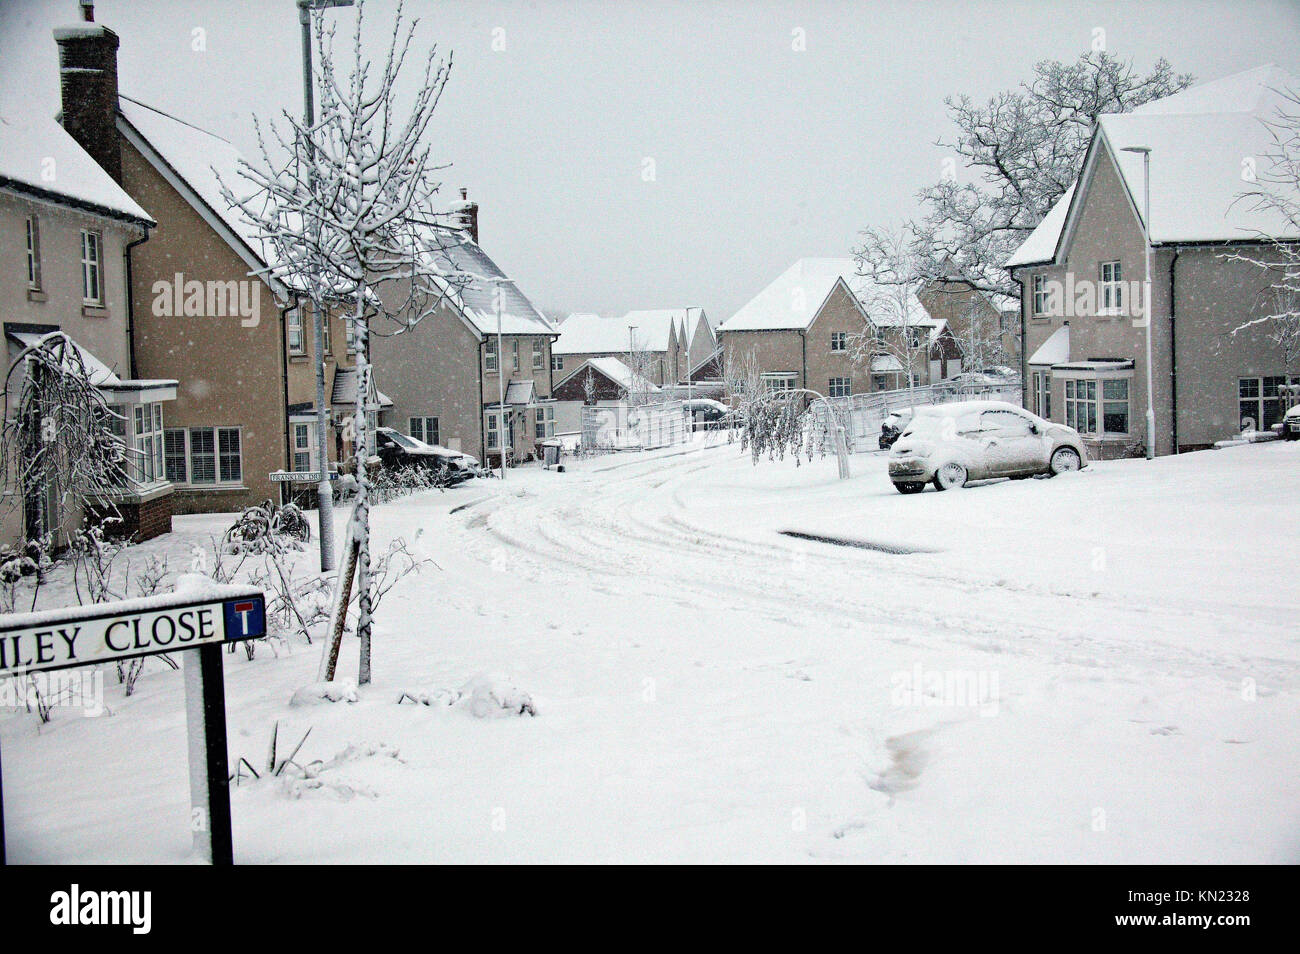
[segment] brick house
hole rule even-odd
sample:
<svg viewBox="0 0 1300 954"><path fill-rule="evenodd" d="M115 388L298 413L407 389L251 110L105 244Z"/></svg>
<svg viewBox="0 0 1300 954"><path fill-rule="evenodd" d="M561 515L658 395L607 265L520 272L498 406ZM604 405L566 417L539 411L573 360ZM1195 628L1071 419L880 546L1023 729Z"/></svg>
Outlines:
<svg viewBox="0 0 1300 954"><path fill-rule="evenodd" d="M1271 139L1263 120L1276 119L1280 90L1300 88L1294 77L1271 65L1195 86L1125 114L1100 116L1079 178L1007 263L1023 288L1021 330L1026 407L1043 416L1078 428L1097 457L1127 456L1144 452L1147 394L1145 309L1142 292L1145 264L1143 155L1124 151L1136 145L1150 150L1150 232L1152 249L1150 323L1155 452L1161 454L1203 448L1246 429L1269 427L1279 416L1278 388L1298 378L1266 322L1252 322L1269 313L1269 277L1259 266L1226 257L1241 252L1268 260L1271 246L1260 237L1300 240L1293 227L1238 199L1252 185L1243 179L1243 158L1264 163Z"/></svg>
<svg viewBox="0 0 1300 954"><path fill-rule="evenodd" d="M930 316L912 291L897 293L871 285L857 275L853 259L804 258L794 264L717 329L725 375L730 378L752 371L771 389L808 388L834 398L907 386L908 365L917 385L930 382L930 354L945 332L945 323Z"/></svg>
<svg viewBox="0 0 1300 954"><path fill-rule="evenodd" d="M635 367L640 374L658 386L672 385L684 379L689 370L685 326L688 315L698 311L697 319L703 315L701 309L661 309L632 311L617 319L586 313L572 313L560 325L553 349L555 370L562 378L591 358L616 357Z"/></svg>

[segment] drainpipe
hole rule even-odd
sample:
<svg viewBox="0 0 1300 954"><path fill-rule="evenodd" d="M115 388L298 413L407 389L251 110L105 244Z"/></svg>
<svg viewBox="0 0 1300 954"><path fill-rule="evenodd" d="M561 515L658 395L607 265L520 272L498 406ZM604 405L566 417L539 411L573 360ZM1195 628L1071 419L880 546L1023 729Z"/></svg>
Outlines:
<svg viewBox="0 0 1300 954"><path fill-rule="evenodd" d="M1176 321L1176 267L1181 251L1175 247L1170 265L1169 302L1169 328L1171 347L1171 425L1173 441L1173 453L1179 454L1178 423L1178 383Z"/></svg>
<svg viewBox="0 0 1300 954"><path fill-rule="evenodd" d="M802 365L802 373L800 386L804 388L808 388L807 371L807 342L806 331L801 331Z"/></svg>
<svg viewBox="0 0 1300 954"><path fill-rule="evenodd" d="M1020 341L1020 365L1022 385L1022 407L1029 411L1029 371L1027 361L1026 335L1027 331L1026 320L1026 310L1029 306L1025 296L1026 287L1024 282L1021 278ZM1032 295L1032 288L1029 293Z"/></svg>
<svg viewBox="0 0 1300 954"><path fill-rule="evenodd" d="M126 288L126 311L127 325L129 372L131 378L138 378L138 374L134 330L134 293L132 273L132 261L131 250L149 240L149 229L148 225L142 225L142 234L140 238L127 244L124 249Z"/></svg>
<svg viewBox="0 0 1300 954"><path fill-rule="evenodd" d="M478 390L476 396L475 405L478 409L478 421L480 433L480 450L482 463L486 466L487 456L484 404L483 399L485 354L483 340L479 339ZM500 354L499 356L499 371L500 369Z"/></svg>

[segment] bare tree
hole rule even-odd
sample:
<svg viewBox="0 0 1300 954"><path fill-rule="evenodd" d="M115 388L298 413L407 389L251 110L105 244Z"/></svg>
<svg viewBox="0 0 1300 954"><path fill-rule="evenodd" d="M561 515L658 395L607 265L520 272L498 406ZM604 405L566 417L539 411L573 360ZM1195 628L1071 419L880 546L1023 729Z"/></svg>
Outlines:
<svg viewBox="0 0 1300 954"><path fill-rule="evenodd" d="M906 378L906 388L912 388L927 365L932 324L917 297L917 291L923 281L924 265L905 229L892 230L874 228L863 231L863 244L854 250L859 275L853 291L867 313L867 321L862 332L849 336L849 355L854 366L865 365L869 370L874 357L893 357Z"/></svg>
<svg viewBox="0 0 1300 954"><path fill-rule="evenodd" d="M913 247L926 267L925 278L940 278L945 259L956 261L980 289L1019 298L1020 288L1001 267L1078 177L1098 115L1125 112L1183 89L1194 80L1190 74L1177 74L1162 57L1146 75L1104 50L1092 50L1071 64L1047 59L1035 64L1032 77L1018 88L1000 91L982 105L963 95L944 100L956 129L954 137L936 143L949 152L940 181L917 193L925 211L921 219L908 225ZM959 165L969 171L970 181L958 181Z"/></svg>
<svg viewBox="0 0 1300 954"><path fill-rule="evenodd" d="M386 55L376 70L362 48L366 2L358 0L349 72L344 76L334 54L334 32L318 16L314 25L320 65L316 78L320 115L309 129L288 112L281 115L289 133L274 131L279 148L274 159L258 125L261 167L241 163L240 174L254 187L251 195L235 196L231 183L222 184L225 200L238 208L274 252L272 271L294 288L308 289L350 309L357 383L354 414L344 433L351 441L358 490L349 529L357 550L358 634L361 643L358 684L370 682L372 618L374 603L371 568L368 399L371 392L370 336L405 332L432 313L465 275L448 269L446 258L436 253L445 233L434 226L440 214L434 202L441 183L425 137L449 75L450 59L442 62L431 48L404 119L398 117L395 90L419 21L405 25L399 2ZM379 289L394 284L407 290L404 302L386 305Z"/></svg>
<svg viewBox="0 0 1300 954"><path fill-rule="evenodd" d="M1258 250L1232 252L1222 256L1225 260L1249 263L1262 273L1266 283L1259 296L1264 314L1236 326L1230 334L1235 335L1249 328L1263 325L1281 353L1287 373L1294 373L1300 360L1300 239L1300 136L1300 92L1288 89L1275 91L1282 98L1273 116L1265 121L1272 141L1252 187L1244 192L1240 200L1273 223L1269 230L1258 233L1263 242Z"/></svg>
<svg viewBox="0 0 1300 954"><path fill-rule="evenodd" d="M62 332L53 332L24 348L9 365L3 382L4 402L0 449L0 486L10 492L0 496L11 507L43 496L60 509L75 501L100 500L108 511L115 512L109 492L126 484L132 465L123 441L116 433L123 419L110 408L94 383L77 345ZM35 539L59 529L44 526L44 507L30 507L27 536Z"/></svg>

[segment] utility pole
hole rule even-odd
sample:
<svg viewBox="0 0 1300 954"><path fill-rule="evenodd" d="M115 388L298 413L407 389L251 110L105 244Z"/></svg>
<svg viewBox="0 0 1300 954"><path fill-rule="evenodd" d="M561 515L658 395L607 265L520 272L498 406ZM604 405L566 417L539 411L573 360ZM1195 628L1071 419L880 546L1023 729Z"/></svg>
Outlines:
<svg viewBox="0 0 1300 954"><path fill-rule="evenodd" d="M318 499L318 530L321 571L328 572L335 568L333 522L333 492L330 477L327 438L329 419L325 403L325 371L323 322L328 320L319 285L313 282L312 308L316 388L316 443L320 479L317 485ZM353 0L297 0L301 30L304 93L304 125L309 135L304 145L307 155L309 181L313 180L314 157L310 134L314 121L313 78L311 40L311 11L352 5Z"/></svg>
<svg viewBox="0 0 1300 954"><path fill-rule="evenodd" d="M494 286L494 299L496 315L496 329L498 368L499 414L499 429L498 440L500 455L501 479L505 480L506 468L505 452L506 448L506 410L504 402L505 385L504 380L504 358L502 328L502 310L503 288L499 280Z"/></svg>

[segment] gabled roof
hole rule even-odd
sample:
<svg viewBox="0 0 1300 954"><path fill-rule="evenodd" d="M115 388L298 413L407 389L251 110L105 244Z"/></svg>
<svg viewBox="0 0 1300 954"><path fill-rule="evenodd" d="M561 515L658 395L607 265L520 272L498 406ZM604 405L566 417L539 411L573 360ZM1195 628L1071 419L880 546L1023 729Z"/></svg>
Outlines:
<svg viewBox="0 0 1300 954"><path fill-rule="evenodd" d="M1139 221L1144 213L1144 165L1142 155L1122 151L1127 145L1151 148L1151 236L1153 244L1258 240L1262 237L1300 238L1293 225L1271 210L1256 210L1252 201L1239 198L1254 185L1243 177L1243 161L1253 161L1255 179L1265 182L1271 170L1266 156L1273 143L1266 121L1276 121L1284 90L1300 91L1300 81L1283 69L1268 65L1195 86L1124 114L1101 115L1079 181L1087 183L1097 162L1114 162ZM1084 198L1075 183L1007 262L1007 267L1055 261L1064 249L1079 204Z"/></svg>
<svg viewBox="0 0 1300 954"><path fill-rule="evenodd" d="M806 330L836 284L856 276L856 266L852 258L802 258L795 262L758 294L718 327L718 333L766 330Z"/></svg>
<svg viewBox="0 0 1300 954"><path fill-rule="evenodd" d="M557 332L555 327L491 258L464 232L441 226L432 226L427 233L426 247L437 269L457 278L448 281L448 298L480 336L494 335L498 331L495 290L499 286L503 289L500 331L506 335L553 335Z"/></svg>
<svg viewBox="0 0 1300 954"><path fill-rule="evenodd" d="M228 140L125 95L119 95L119 131L192 206L254 271L265 269L271 263L267 249L254 228L237 209L231 209L221 194L222 182L236 195L249 194L254 186L239 174L240 153Z"/></svg>
<svg viewBox="0 0 1300 954"><path fill-rule="evenodd" d="M23 113L7 103L4 112L0 114L0 184L112 216L149 224L155 222L90 155L52 118L32 112Z"/></svg>
<svg viewBox="0 0 1300 954"><path fill-rule="evenodd" d="M667 352L675 327L675 319L672 310L656 311L633 311L620 318L603 317L590 313L576 313L569 316L559 327L559 337L552 347L553 353L562 355L585 354L627 354L634 343L637 351Z"/></svg>
<svg viewBox="0 0 1300 954"><path fill-rule="evenodd" d="M770 330L807 330L836 286L842 283L864 314L864 318L880 328L903 325L931 325L935 323L911 288L901 298L894 288L879 285L858 274L855 260L850 258L804 258L796 262L717 329L717 333Z"/></svg>
<svg viewBox="0 0 1300 954"><path fill-rule="evenodd" d="M616 386L628 392L656 392L661 389L642 376L637 375L625 362L616 357L595 357L587 360L557 384L557 387L581 374L586 369L591 369L608 380Z"/></svg>

